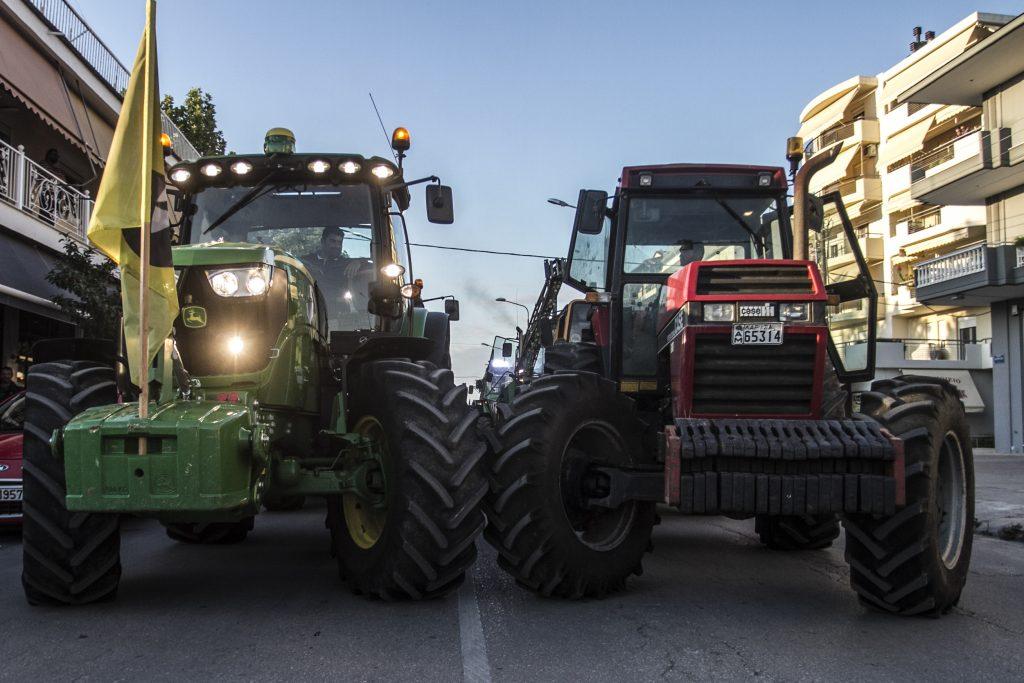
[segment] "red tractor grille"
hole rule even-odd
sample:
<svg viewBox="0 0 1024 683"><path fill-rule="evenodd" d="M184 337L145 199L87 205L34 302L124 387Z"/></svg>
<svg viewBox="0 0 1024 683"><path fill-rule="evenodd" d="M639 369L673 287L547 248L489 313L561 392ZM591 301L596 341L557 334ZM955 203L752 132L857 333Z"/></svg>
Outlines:
<svg viewBox="0 0 1024 683"><path fill-rule="evenodd" d="M813 412L818 344L816 334L796 334L788 331L781 345L749 346L733 346L728 332L709 332L694 335L694 373L691 415L771 415L775 416L792 415L810 416Z"/></svg>
<svg viewBox="0 0 1024 683"><path fill-rule="evenodd" d="M702 265L698 273L696 287L696 295L750 295L795 294L813 294L815 290L807 265L758 265L736 264L716 266Z"/></svg>

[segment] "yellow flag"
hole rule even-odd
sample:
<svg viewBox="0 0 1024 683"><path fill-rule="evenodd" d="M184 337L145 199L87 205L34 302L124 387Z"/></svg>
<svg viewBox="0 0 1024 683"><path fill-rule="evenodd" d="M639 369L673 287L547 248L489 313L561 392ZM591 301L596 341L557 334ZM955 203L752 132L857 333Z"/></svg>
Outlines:
<svg viewBox="0 0 1024 683"><path fill-rule="evenodd" d="M161 136L155 25L155 0L147 0L146 27L136 56L88 229L88 237L95 246L119 265L127 357L133 383L138 384L142 374L139 364L140 307L145 306L148 313L148 367L170 333L178 311L178 305L171 256L171 232L164 193L165 175ZM150 228L149 287L140 295L140 233L142 228Z"/></svg>

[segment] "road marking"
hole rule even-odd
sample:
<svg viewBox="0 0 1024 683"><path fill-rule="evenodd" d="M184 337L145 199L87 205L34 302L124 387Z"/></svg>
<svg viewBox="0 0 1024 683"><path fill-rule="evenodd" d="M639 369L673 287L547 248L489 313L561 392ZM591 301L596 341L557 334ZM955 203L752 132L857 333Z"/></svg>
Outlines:
<svg viewBox="0 0 1024 683"><path fill-rule="evenodd" d="M468 571L466 577L458 592L459 632L463 671L463 682L468 683L490 683L491 675L485 641L472 573Z"/></svg>

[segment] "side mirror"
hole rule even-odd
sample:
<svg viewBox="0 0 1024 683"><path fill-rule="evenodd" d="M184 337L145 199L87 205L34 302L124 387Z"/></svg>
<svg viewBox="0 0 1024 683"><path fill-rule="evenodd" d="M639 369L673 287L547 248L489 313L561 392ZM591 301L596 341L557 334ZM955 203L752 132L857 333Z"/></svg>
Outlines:
<svg viewBox="0 0 1024 683"><path fill-rule="evenodd" d="M809 194L807 197L806 225L809 231L820 232L824 222L824 213L823 202L818 196Z"/></svg>
<svg viewBox="0 0 1024 683"><path fill-rule="evenodd" d="M386 318L396 318L401 316L403 307L400 286L393 281L371 282L368 288L369 299L367 309L369 313Z"/></svg>
<svg viewBox="0 0 1024 683"><path fill-rule="evenodd" d="M513 355L513 344L509 341L505 341L502 346L502 356L507 359Z"/></svg>
<svg viewBox="0 0 1024 683"><path fill-rule="evenodd" d="M437 185L429 185L425 190L427 218L429 222L437 224L452 224L454 220L453 193L451 186Z"/></svg>
<svg viewBox="0 0 1024 683"><path fill-rule="evenodd" d="M444 302L444 310L450 321L458 321L460 317L460 308L459 301L455 299L446 299Z"/></svg>
<svg viewBox="0 0 1024 683"><path fill-rule="evenodd" d="M594 190L580 190L574 224L574 231L584 234L593 235L600 234L603 230L608 194L602 191Z"/></svg>

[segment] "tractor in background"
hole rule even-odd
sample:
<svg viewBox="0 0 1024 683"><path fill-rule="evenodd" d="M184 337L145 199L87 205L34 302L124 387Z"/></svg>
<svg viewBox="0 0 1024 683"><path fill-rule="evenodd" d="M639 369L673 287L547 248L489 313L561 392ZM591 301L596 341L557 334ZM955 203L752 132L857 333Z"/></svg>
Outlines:
<svg viewBox="0 0 1024 683"><path fill-rule="evenodd" d="M562 329L582 328L545 348L545 370L537 377L523 376L492 412L493 457L486 538L497 549L500 565L521 585L542 595L572 598L599 596L621 589L630 575L641 573L660 503L690 514L751 518L764 545L781 551L829 547L845 526L851 586L863 603L894 614L941 614L956 604L966 580L972 545L974 489L971 443L962 404L954 387L935 377L904 376L873 383L877 292L839 194L809 197L809 178L835 158L837 147L822 152L803 163L799 140L790 140L794 201L789 207L787 173L780 167L693 164L626 167L614 194L591 190L580 191L564 281L586 297L564 312Z"/></svg>

